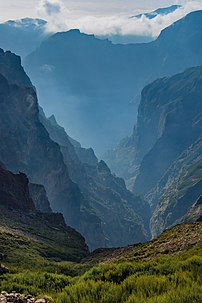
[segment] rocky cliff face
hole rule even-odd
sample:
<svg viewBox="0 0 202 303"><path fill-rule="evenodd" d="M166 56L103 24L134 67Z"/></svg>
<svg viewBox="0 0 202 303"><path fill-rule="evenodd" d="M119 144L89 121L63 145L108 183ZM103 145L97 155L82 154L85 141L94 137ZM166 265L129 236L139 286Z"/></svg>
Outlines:
<svg viewBox="0 0 202 303"><path fill-rule="evenodd" d="M151 205L154 210L151 221L151 230L153 235L156 235L160 233L165 229L178 223L185 222L193 222L199 220L202 214L201 202L202 186L202 175L201 171L202 165L202 139L201 137L177 158L157 185L152 191L148 197Z"/></svg>
<svg viewBox="0 0 202 303"><path fill-rule="evenodd" d="M36 92L27 76L24 72L19 58L9 52L5 52L1 51L0 63L0 104L1 108L0 117L0 136L1 140L0 155L0 159L11 170L15 172L22 171L26 173L32 183L41 184L45 187L52 209L55 211L63 213L67 224L72 226L79 230L89 239L93 239L97 236L92 232L95 228L99 233L99 220L83 197L77 185L71 181L62 154L58 145L50 139L49 135L44 127L41 123L38 116L38 108ZM85 224L85 230L83 230L83 224ZM86 220L88 223L86 227Z"/></svg>
<svg viewBox="0 0 202 303"><path fill-rule="evenodd" d="M29 193L35 205L36 209L44 213L52 213L52 212L49 201L48 200L47 194L45 189L43 185L36 184L30 183L29 184Z"/></svg>
<svg viewBox="0 0 202 303"><path fill-rule="evenodd" d="M57 257L62 260L72 260L77 261L88 254L88 249L82 236L74 230L66 225L62 214L48 213L42 213L37 210L31 197L29 191L29 181L26 175L22 173L18 174L14 174L6 169L4 165L0 162L0 228L1 232L6 232L8 229L11 236L12 232L17 235L23 235L27 237L27 239L37 239L39 247L43 242L43 248L40 252L41 256L45 255L50 258ZM0 255L6 258L7 252L5 249L4 240L7 241L3 237L0 249L1 253Z"/></svg>
<svg viewBox="0 0 202 303"><path fill-rule="evenodd" d="M21 173L15 175L8 171L6 169L2 163L0 163L0 204L10 209L20 210L24 212L31 212L35 211L35 207L33 202L29 194L28 183L28 179L25 174Z"/></svg>
<svg viewBox="0 0 202 303"><path fill-rule="evenodd" d="M139 242L144 241L149 238L149 225L150 209L148 204L141 198L133 194L126 189L125 184L123 180L111 174L110 170L107 166L104 161L98 161L92 149L88 149L82 148L78 142L73 141L68 137L63 128L58 125L53 117L47 119L41 110L40 118L53 140L58 143L63 154L65 164L67 165L71 179L78 184L84 197L89 201L91 207L101 220L101 225L105 239L105 246L122 246L134 242Z"/></svg>
<svg viewBox="0 0 202 303"><path fill-rule="evenodd" d="M64 163L58 146L54 142L50 140L49 136L45 129L40 122L38 118L38 110L37 99L35 91L32 87L23 86L23 83L16 85L9 82L9 74L4 77L1 75L1 128L1 142L2 142L0 150L1 160L6 164L8 168L14 171L22 170L28 175L31 181L44 185L51 200L52 207L56 209L58 200L65 204L65 201L62 202L62 197L66 194L70 197L69 204L75 212L77 207L79 210L79 199L74 201L74 197L77 192L77 188L71 181ZM6 52L5 57L9 55ZM12 61L13 54L10 59Z"/></svg>
<svg viewBox="0 0 202 303"><path fill-rule="evenodd" d="M115 167L117 162L124 157L125 151L127 153L125 164L121 172L128 178L128 185L132 186L134 192L143 194L145 198L150 204L152 212L151 229L153 235L159 234L166 228L184 220L196 220L200 217L201 207L195 204L201 193L201 130L202 122L201 118L202 106L201 98L202 94L202 67L196 67L187 70L181 74L157 80L143 89L141 102L139 107L137 124L134 129L133 136L122 142L118 150L110 153Z"/></svg>
<svg viewBox="0 0 202 303"><path fill-rule="evenodd" d="M197 140L201 132L201 118L200 114L202 110L201 96L202 92L202 68L198 67L186 71L173 77L155 81L154 83L146 87L142 93L142 101L139 109L139 113L136 137L136 164L140 163L139 174L135 182L134 191L138 191L142 192L146 195L156 184L163 176L175 160L192 144Z"/></svg>
<svg viewBox="0 0 202 303"><path fill-rule="evenodd" d="M0 71L1 75L5 77L7 79L9 79L9 82L14 85L14 84L23 86L32 87L32 84L29 78L24 71L24 70L21 64L21 60L19 56L17 56L9 51L5 52L4 53L3 49L0 49Z"/></svg>

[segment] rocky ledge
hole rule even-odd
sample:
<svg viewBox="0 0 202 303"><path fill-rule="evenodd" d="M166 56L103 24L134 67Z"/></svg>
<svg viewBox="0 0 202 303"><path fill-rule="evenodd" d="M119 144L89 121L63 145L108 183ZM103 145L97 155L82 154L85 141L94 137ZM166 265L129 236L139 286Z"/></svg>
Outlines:
<svg viewBox="0 0 202 303"><path fill-rule="evenodd" d="M8 293L4 291L2 291L0 295L0 303L50 303L47 299L41 298L36 298L30 295L27 295L14 292L10 293Z"/></svg>

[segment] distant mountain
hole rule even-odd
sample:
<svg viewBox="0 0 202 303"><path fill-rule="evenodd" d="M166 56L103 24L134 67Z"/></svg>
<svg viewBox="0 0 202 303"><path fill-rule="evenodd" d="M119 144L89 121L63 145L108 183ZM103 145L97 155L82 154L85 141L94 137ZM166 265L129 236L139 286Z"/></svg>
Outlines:
<svg viewBox="0 0 202 303"><path fill-rule="evenodd" d="M163 16L172 13L183 6L180 5L174 5L167 7L163 8L159 8L153 11L148 13L144 13L130 17L133 18L140 18L144 16L145 17L149 19L152 19L158 16L159 15Z"/></svg>
<svg viewBox="0 0 202 303"><path fill-rule="evenodd" d="M0 47L6 50L9 50L19 55L24 59L24 57L32 52L39 46L42 41L51 35L46 29L47 25L47 21L40 19L26 18L16 20L9 20L3 23L0 23L0 39L1 43ZM119 43L123 44L132 43L140 43L149 42L155 39L151 36L147 36L121 35L117 34L117 35L98 36L98 38L103 39L108 39L116 44ZM174 5L167 8L160 8L150 13L146 13L130 17L133 18L140 18L144 16L150 19L152 19L159 15L164 15L168 14L181 7L180 5Z"/></svg>
<svg viewBox="0 0 202 303"><path fill-rule="evenodd" d="M23 58L30 53L36 49L40 44L48 35L45 30L46 28L46 21L39 19L24 18L20 20L10 20L4 23L0 23L0 47L6 50L9 50L23 57Z"/></svg>
<svg viewBox="0 0 202 303"><path fill-rule="evenodd" d="M165 229L180 222L193 221L199 219L202 214L201 204L199 203L202 192L202 176L201 172L202 156L202 139L201 135L202 119L202 67L196 67L187 70L184 72L171 77L167 77L157 80L145 87L143 91L138 113L137 125L135 126L133 136L124 140L117 150L111 152L108 156L108 164L112 163L114 168L118 167L119 174L129 179L128 183L134 192L143 194L145 198L149 203L151 207L152 216L151 221L151 231L154 236L160 233ZM120 168L119 165L124 157L125 154L125 161Z"/></svg>
<svg viewBox="0 0 202 303"><path fill-rule="evenodd" d="M104 35L99 35L95 36L99 39L104 40L108 39L110 41L114 44L124 44L122 45L128 44L145 43L147 43L155 40L157 38L149 34L133 34L129 35L113 34ZM134 28L135 30L135 26L134 24Z"/></svg>
<svg viewBox="0 0 202 303"><path fill-rule="evenodd" d="M85 35L76 30L55 34L41 44L39 48L25 59L25 68L31 76L39 92L39 99L46 112L55 113L58 120L67 129L69 134L80 141L84 146L93 146L99 154L116 145L124 137L129 134L136 118L137 109L142 88L157 78L181 72L186 68L202 64L202 11L197 11L188 15L163 31L156 41L144 44L114 45L110 41L97 39L92 35Z"/></svg>
<svg viewBox="0 0 202 303"><path fill-rule="evenodd" d="M139 43L147 43L152 41L156 39L151 33L145 34L131 34L125 35L127 34L122 34L116 33L118 34L114 34L101 36L96 36L101 39L108 39L114 43L115 44L120 44ZM172 5L172 6L164 8L160 8L154 11L148 13L144 13L136 15L129 17L129 19L133 19L137 21L139 19L143 18L143 17L148 19L151 20L159 16L165 16L171 14L183 6L179 5ZM141 24L134 24L134 31L136 27L140 25Z"/></svg>

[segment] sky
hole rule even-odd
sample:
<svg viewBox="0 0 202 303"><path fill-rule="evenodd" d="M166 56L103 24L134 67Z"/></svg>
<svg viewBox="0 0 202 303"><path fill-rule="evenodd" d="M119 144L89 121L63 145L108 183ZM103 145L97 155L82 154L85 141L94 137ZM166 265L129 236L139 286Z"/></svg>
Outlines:
<svg viewBox="0 0 202 303"><path fill-rule="evenodd" d="M48 25L47 30L53 32L67 30L74 28L79 28L82 32L99 35L146 35L156 37L162 29L168 26L188 13L198 9L202 9L202 0L5 0L0 0L0 22L3 22L9 19L19 19L24 17L41 18L48 21ZM129 19L129 17L142 12L148 12L160 7L166 7L175 4L180 4L184 6L168 16L160 16L152 20L148 20L147 18L142 18L139 20Z"/></svg>

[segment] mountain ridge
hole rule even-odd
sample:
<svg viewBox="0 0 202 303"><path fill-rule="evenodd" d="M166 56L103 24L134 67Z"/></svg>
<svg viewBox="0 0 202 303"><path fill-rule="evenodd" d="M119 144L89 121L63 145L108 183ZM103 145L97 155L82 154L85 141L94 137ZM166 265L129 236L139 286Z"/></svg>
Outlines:
<svg viewBox="0 0 202 303"><path fill-rule="evenodd" d="M162 15L167 15L171 13L172 13L178 9L182 7L182 5L172 5L172 6L161 8L159 8L151 12L139 14L139 15L132 16L131 18L142 18L144 16L149 19L152 19L158 16L159 15L164 16Z"/></svg>
<svg viewBox="0 0 202 303"><path fill-rule="evenodd" d="M188 68L202 64L202 45L200 41L202 30L201 17L202 11L197 11L189 14L184 18L176 22L171 26L163 30L157 40L144 44L114 45L106 40L99 40L92 35L88 35L74 31L55 34L41 44L39 48L25 59L25 67L37 88L40 101L46 113L50 114L54 112L58 121L67 129L69 134L78 139L84 146L92 146L99 155L118 144L121 139L129 134L134 125L141 92L144 86L158 78L175 74ZM57 109L54 103L57 98Z"/></svg>

